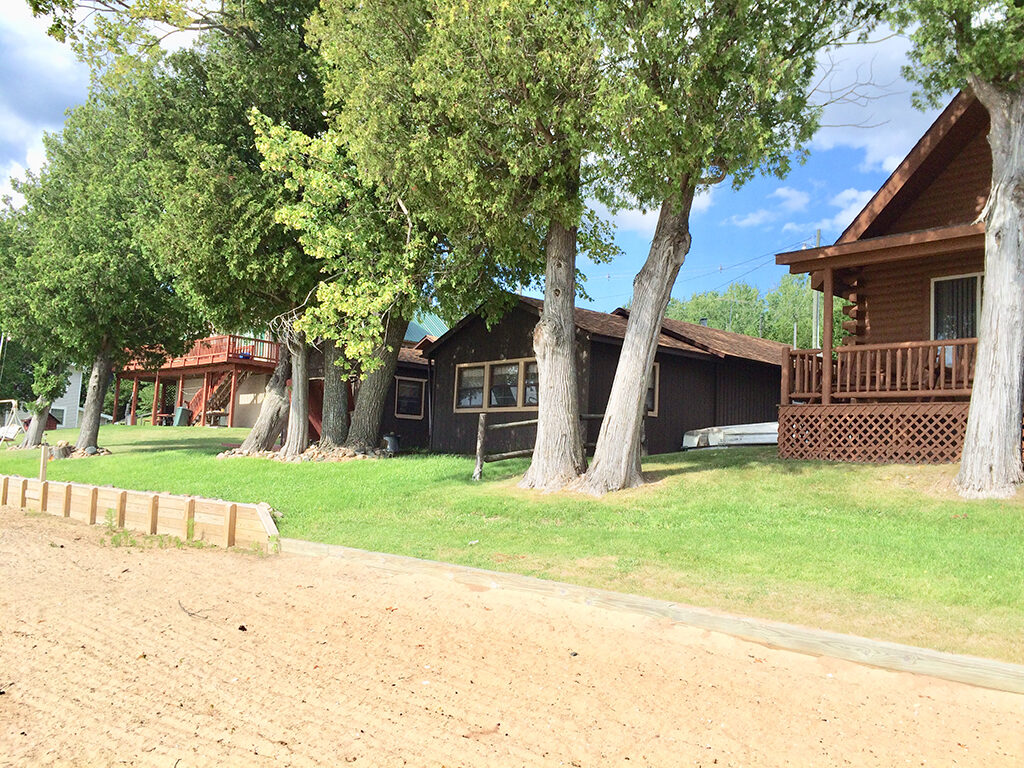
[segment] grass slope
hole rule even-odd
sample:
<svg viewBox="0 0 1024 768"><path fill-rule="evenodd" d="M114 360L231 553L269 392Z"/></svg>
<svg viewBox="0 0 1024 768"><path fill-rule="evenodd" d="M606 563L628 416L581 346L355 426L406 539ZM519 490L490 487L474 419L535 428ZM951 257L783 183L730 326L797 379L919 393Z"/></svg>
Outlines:
<svg viewBox="0 0 1024 768"><path fill-rule="evenodd" d="M471 459L448 456L406 455L392 460L289 464L257 459L215 460L224 443L239 442L246 431L187 428L103 427L100 441L115 455L49 463L49 478L148 490L189 493L241 501L265 501L284 513L281 535L557 579L936 648L1024 662L1024 501L964 502L949 492L950 467L891 467L779 461L772 447L651 456L644 465L655 484L598 500L573 494L540 495L515 488L527 462L514 460L486 466L484 483L473 483ZM36 475L38 453L0 452L0 473Z"/></svg>

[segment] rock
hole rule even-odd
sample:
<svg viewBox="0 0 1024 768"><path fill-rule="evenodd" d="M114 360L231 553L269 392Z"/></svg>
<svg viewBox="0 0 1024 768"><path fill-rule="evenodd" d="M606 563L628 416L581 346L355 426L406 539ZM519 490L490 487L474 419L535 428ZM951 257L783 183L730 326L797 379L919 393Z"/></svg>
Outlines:
<svg viewBox="0 0 1024 768"><path fill-rule="evenodd" d="M95 446L89 446L84 449L85 454L90 456L98 454L98 448Z"/></svg>

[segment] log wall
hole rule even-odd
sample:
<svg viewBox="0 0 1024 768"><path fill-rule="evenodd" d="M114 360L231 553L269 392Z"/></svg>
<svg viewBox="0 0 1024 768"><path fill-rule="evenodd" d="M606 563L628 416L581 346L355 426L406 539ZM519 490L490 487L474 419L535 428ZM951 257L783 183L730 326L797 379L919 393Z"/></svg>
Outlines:
<svg viewBox="0 0 1024 768"><path fill-rule="evenodd" d="M227 501L169 494L144 492L66 482L42 481L15 476L0 476L0 504L71 518L89 524L106 524L151 535L171 535L186 541L200 541L223 547L236 546L268 552L275 551L279 534L267 504L238 503Z"/></svg>

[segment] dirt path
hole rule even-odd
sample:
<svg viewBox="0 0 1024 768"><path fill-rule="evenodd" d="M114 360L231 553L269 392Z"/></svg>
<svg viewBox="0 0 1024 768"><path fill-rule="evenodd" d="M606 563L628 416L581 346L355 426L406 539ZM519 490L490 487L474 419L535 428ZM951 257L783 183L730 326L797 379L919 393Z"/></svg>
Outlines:
<svg viewBox="0 0 1024 768"><path fill-rule="evenodd" d="M101 529L0 508L0 765L178 765L511 766L767 766L1024 765L1024 697L775 650L720 635L548 598L468 587L437 576L383 572L336 559L272 558L213 550L133 549L101 546Z"/></svg>

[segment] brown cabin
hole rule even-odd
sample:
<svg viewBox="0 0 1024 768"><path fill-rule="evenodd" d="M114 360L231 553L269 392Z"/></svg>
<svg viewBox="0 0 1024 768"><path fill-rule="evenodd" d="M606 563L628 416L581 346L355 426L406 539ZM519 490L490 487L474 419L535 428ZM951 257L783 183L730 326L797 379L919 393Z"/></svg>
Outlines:
<svg viewBox="0 0 1024 768"><path fill-rule="evenodd" d="M692 429L775 420L784 344L668 319L663 325L648 390L645 429L648 453L680 451L684 432ZM431 360L434 409L431 449L438 452L471 453L475 450L479 414L486 413L491 424L531 420L537 412L537 372L532 336L544 302L521 296L511 310L489 329L480 315L469 314L428 348L424 355ZM575 309L580 414L604 414L625 332L628 312L622 309L610 314L579 308ZM516 451L534 445L535 425L505 429L488 438L488 451ZM587 419L584 440L590 447L596 442L601 420Z"/></svg>
<svg viewBox="0 0 1024 768"><path fill-rule="evenodd" d="M948 462L960 459L973 380L984 273L984 224L976 221L985 204L990 186L992 163L987 141L988 115L981 103L962 93L952 101L834 245L777 255L777 261L795 273L810 273L815 288L847 300L845 328L850 334L839 348L832 350L832 312L823 312L823 350L790 350L783 365L778 448L782 457L874 462Z"/></svg>

